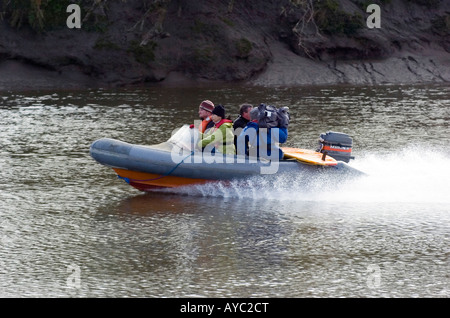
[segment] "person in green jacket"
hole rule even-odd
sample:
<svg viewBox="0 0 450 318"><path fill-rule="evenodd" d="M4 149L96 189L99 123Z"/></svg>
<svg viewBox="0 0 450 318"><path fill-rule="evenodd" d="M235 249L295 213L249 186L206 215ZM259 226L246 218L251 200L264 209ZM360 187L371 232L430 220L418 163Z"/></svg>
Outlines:
<svg viewBox="0 0 450 318"><path fill-rule="evenodd" d="M202 137L198 144L203 150L209 150L213 153L218 152L225 154L235 154L234 136L232 122L231 120L225 118L225 109L223 105L217 105L212 112L211 118L215 125L205 134Z"/></svg>

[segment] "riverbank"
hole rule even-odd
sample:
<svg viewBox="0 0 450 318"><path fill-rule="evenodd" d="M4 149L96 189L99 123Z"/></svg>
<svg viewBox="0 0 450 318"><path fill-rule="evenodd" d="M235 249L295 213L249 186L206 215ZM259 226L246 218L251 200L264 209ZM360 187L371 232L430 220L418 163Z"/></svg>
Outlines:
<svg viewBox="0 0 450 318"><path fill-rule="evenodd" d="M428 55L410 55L406 57L393 57L380 61L337 61L331 65L327 63L313 61L295 54L282 44L278 43L272 45L273 60L269 62L263 72L247 80L236 82L238 84L254 86L297 86L320 85L338 85L342 84L361 85L410 84L444 83L450 81L450 61L445 54L438 52ZM69 89L73 90L95 88L108 88L128 86L155 85L164 87L177 86L219 85L228 82L213 80L191 78L182 73L176 72L168 73L163 81L129 83L125 82L113 83L98 80L83 73L75 68L55 71L39 66L12 60L8 60L0 63L0 91L51 90Z"/></svg>
<svg viewBox="0 0 450 318"><path fill-rule="evenodd" d="M351 84L358 85L442 83L450 82L450 3L438 0L429 5L419 1L399 0L381 4L381 28L369 29L366 24L365 6L358 0L331 0L312 7L291 1L267 1L262 5L218 1L214 0L207 3L160 1L148 7L140 1L129 0L126 5L120 2L99 2L80 29L67 29L65 25L36 31L24 22L22 27L12 27L6 14L0 25L0 91L72 89L142 85L183 86L204 83L238 83L246 85L274 86ZM304 20L308 12L314 19Z"/></svg>

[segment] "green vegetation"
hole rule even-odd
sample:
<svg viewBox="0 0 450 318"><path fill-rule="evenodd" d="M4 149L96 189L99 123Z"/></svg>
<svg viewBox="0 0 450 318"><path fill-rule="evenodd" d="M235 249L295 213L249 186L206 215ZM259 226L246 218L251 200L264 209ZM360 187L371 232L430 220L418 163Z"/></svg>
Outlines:
<svg viewBox="0 0 450 318"><path fill-rule="evenodd" d="M58 0L0 0L0 5L1 19L7 21L13 28L21 28L27 26L38 32L48 30L60 26L65 26L67 15L66 10L68 5L73 3L80 4L88 1Z"/></svg>
<svg viewBox="0 0 450 318"><path fill-rule="evenodd" d="M346 12L341 9L337 0L316 0L314 19L319 30L324 33L332 35L337 34L353 35L360 29L363 27L363 18L359 13L351 14Z"/></svg>
<svg viewBox="0 0 450 318"><path fill-rule="evenodd" d="M448 15L444 16L440 16L436 18L432 21L432 24L431 29L435 32L439 34L446 35L450 34L450 16Z"/></svg>
<svg viewBox="0 0 450 318"><path fill-rule="evenodd" d="M120 50L120 46L117 44L113 42L107 37L103 37L99 38L94 46L95 49L102 50L102 49L109 50Z"/></svg>
<svg viewBox="0 0 450 318"><path fill-rule="evenodd" d="M151 41L146 44L147 45L141 45L138 41L132 40L134 41L131 41L127 51L133 54L135 58L139 63L146 64L155 60L155 53L154 51L157 45L155 42Z"/></svg>
<svg viewBox="0 0 450 318"><path fill-rule="evenodd" d="M393 1L391 0L353 0L354 3L360 6L360 8L364 11L366 11L367 7L371 4L377 4L381 6L389 4Z"/></svg>
<svg viewBox="0 0 450 318"><path fill-rule="evenodd" d="M208 31L208 25L199 20L195 20L194 23L194 24L191 28L191 30L195 33L203 33Z"/></svg>
<svg viewBox="0 0 450 318"><path fill-rule="evenodd" d="M435 8L439 7L441 0L408 0L406 1L411 2L420 5L425 6L428 8Z"/></svg>
<svg viewBox="0 0 450 318"><path fill-rule="evenodd" d="M212 24L208 24L198 20L194 20L194 23L192 27L191 25L191 30L194 34L207 36L212 37L216 37L220 32L219 33L220 28L218 25Z"/></svg>
<svg viewBox="0 0 450 318"><path fill-rule="evenodd" d="M237 50L238 54L239 57L244 58L248 57L253 48L253 46L251 42L247 39L245 38L241 38L235 42L235 46Z"/></svg>
<svg viewBox="0 0 450 318"><path fill-rule="evenodd" d="M216 54L216 49L212 46L205 45L205 46L198 48L197 47L194 51L193 58L194 62L199 64L200 65L208 64L209 63L215 61L217 57Z"/></svg>
<svg viewBox="0 0 450 318"><path fill-rule="evenodd" d="M106 17L98 15L92 13L93 9L99 6L104 6L105 3L91 0L0 0L0 20L8 22L11 27L16 28L28 27L37 32L42 32L58 28L66 27L66 20L69 14L66 11L69 4L78 4L81 9L81 15L87 30L103 32L108 24Z"/></svg>
<svg viewBox="0 0 450 318"><path fill-rule="evenodd" d="M234 27L235 26L234 22L229 19L225 17L222 17L221 19L224 23L230 27Z"/></svg>
<svg viewBox="0 0 450 318"><path fill-rule="evenodd" d="M44 20L43 5L45 5L47 1L43 4L41 0L20 0L12 1L2 0L0 6L2 14L2 20L8 21L11 26L19 28L23 25L26 24L30 25L33 29L38 29L43 28L44 24Z"/></svg>

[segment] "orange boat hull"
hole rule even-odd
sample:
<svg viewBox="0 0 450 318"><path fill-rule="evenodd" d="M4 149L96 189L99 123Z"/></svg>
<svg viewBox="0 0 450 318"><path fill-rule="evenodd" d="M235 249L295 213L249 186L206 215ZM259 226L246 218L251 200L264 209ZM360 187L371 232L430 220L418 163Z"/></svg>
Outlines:
<svg viewBox="0 0 450 318"><path fill-rule="evenodd" d="M173 176L168 176L148 173L132 171L118 168L114 168L114 171L118 174L119 178L123 179L129 184L135 188L141 191L148 191L153 189L164 188L169 188L185 186L197 184L204 184L213 180L200 179L196 179Z"/></svg>

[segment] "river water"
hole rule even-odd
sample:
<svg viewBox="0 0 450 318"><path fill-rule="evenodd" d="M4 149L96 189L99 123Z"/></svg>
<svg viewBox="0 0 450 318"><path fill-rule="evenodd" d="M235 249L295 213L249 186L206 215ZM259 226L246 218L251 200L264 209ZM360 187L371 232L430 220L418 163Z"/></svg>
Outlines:
<svg viewBox="0 0 450 318"><path fill-rule="evenodd" d="M450 90L447 85L416 86L263 88L259 87L134 88L110 90L0 93L0 297L450 297ZM287 146L315 149L320 134L329 130L343 132L353 137L355 159L349 164L367 173L365 177L333 184L322 178L303 180L295 175L268 181L251 179L238 183L196 186L176 190L141 193L117 178L113 171L96 163L89 155L89 145L98 138L107 137L139 144L154 144L167 140L174 129L197 119L197 105L204 99L224 104L232 117L236 117L239 104L249 102L256 105L262 102L290 107L291 121Z"/></svg>

